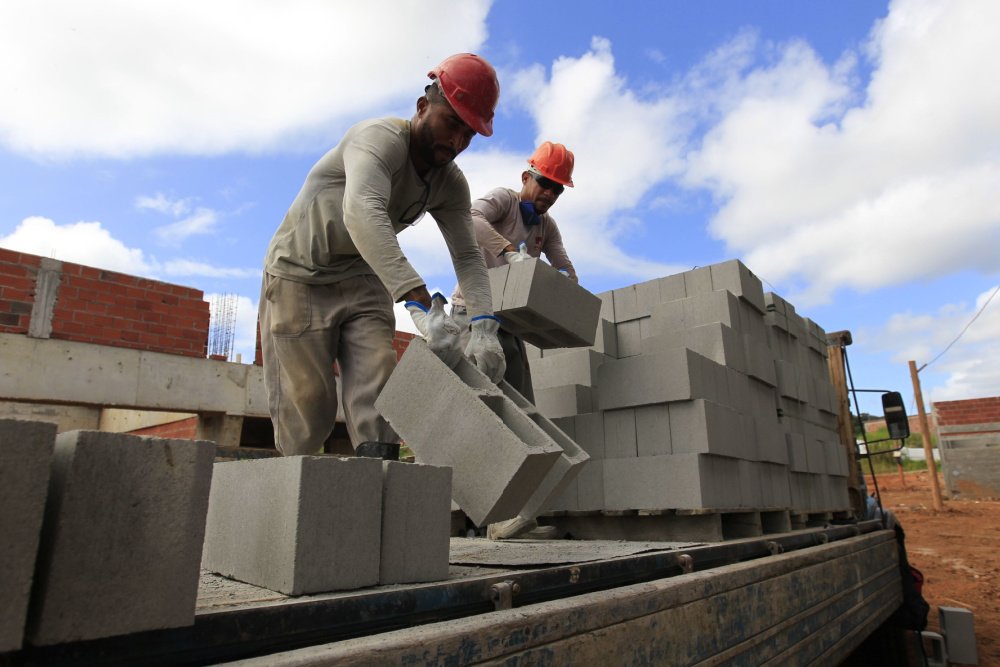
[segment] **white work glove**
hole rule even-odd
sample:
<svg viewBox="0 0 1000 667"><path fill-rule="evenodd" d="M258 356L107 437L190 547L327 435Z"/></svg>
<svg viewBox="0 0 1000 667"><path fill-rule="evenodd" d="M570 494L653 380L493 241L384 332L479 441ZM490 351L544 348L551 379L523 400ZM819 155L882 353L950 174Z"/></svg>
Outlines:
<svg viewBox="0 0 1000 667"><path fill-rule="evenodd" d="M504 257L508 264L512 264L523 261L531 257L527 252L526 243L522 242L519 246L518 251L514 252L514 251L505 252Z"/></svg>
<svg viewBox="0 0 1000 667"><path fill-rule="evenodd" d="M421 303L414 301L407 301L405 305L417 329L425 339L429 349L433 352L450 368L454 368L462 358L462 350L460 346L461 330L460 325L444 312L445 298L441 293L435 293L432 297L430 310L426 309Z"/></svg>
<svg viewBox="0 0 1000 667"><path fill-rule="evenodd" d="M465 356L475 363L479 370L489 377L492 382L498 383L503 379L506 368L506 364L502 348L497 337L497 332L499 328L499 320L493 315L481 315L471 319L470 325L471 335L468 345L465 350Z"/></svg>
<svg viewBox="0 0 1000 667"><path fill-rule="evenodd" d="M453 300L451 315L452 319L461 331L459 347L464 350L467 346L470 339L470 321L466 305L456 305Z"/></svg>

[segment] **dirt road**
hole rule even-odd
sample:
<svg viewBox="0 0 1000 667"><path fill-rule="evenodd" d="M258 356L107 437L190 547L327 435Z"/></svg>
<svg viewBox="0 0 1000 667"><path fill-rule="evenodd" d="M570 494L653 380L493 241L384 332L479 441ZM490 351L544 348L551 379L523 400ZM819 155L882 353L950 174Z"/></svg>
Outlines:
<svg viewBox="0 0 1000 667"><path fill-rule="evenodd" d="M984 667L1000 667L1000 499L980 500L944 500L944 512L934 512L929 474L925 471L905 473L902 483L897 473L883 473L877 477L884 507L895 513L905 531L907 551L911 564L921 570L925 578L923 594L931 606L928 629L938 630L938 606L965 607L973 612L980 665ZM869 478L869 491L873 488Z"/></svg>

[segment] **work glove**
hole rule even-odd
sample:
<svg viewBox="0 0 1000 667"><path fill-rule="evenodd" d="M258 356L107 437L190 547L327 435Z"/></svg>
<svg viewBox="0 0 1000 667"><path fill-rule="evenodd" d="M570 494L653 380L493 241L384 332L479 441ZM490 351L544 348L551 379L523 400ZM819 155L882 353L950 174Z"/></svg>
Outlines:
<svg viewBox="0 0 1000 667"><path fill-rule="evenodd" d="M471 335L468 345L465 350L465 356L475 363L479 370L489 377L492 382L498 383L503 379L506 368L506 364L502 348L497 337L497 332L499 328L499 320L493 315L481 315L471 319L470 327Z"/></svg>
<svg viewBox="0 0 1000 667"><path fill-rule="evenodd" d="M452 319L461 331L459 347L464 350L467 346L470 339L470 321L466 305L459 305L455 304L453 299L451 314Z"/></svg>
<svg viewBox="0 0 1000 667"><path fill-rule="evenodd" d="M445 298L441 293L435 293L432 297L430 309L425 308L421 303L414 301L407 301L405 305L417 329L425 339L429 349L433 352L450 368L454 368L462 358L462 349L460 345L461 332L460 325L444 312Z"/></svg>
<svg viewBox="0 0 1000 667"><path fill-rule="evenodd" d="M523 261L531 257L527 252L526 243L522 242L516 252L513 251L505 252L504 257L508 264L512 264Z"/></svg>

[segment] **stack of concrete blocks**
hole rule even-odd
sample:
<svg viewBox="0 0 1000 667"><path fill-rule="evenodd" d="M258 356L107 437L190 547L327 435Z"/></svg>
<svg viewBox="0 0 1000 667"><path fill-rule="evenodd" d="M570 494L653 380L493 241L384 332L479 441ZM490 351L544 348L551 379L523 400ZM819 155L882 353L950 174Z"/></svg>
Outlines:
<svg viewBox="0 0 1000 667"><path fill-rule="evenodd" d="M530 258L513 264L490 269L489 273L495 314L500 317L506 330L541 349L581 347L594 344L596 327L601 307L600 299L540 259Z"/></svg>
<svg viewBox="0 0 1000 667"><path fill-rule="evenodd" d="M56 435L43 524L25 637L27 643L39 646L191 625L194 621L200 561L215 446L212 442L150 438L95 431L72 431Z"/></svg>
<svg viewBox="0 0 1000 667"><path fill-rule="evenodd" d="M5 419L0 421L0 539L0 653L21 649L28 610L29 600L47 495L51 463L56 435L56 424Z"/></svg>
<svg viewBox="0 0 1000 667"><path fill-rule="evenodd" d="M788 420L782 421L777 361L811 364L803 367L781 364L780 372L803 377L807 400L798 402L796 416L808 421L814 441L837 435L818 430L829 423L812 396L832 396L818 327L802 342L817 359L776 357L769 338L768 307L760 280L739 261L734 260L602 293L602 316L594 346L576 350L529 350L537 407L590 454L591 461L562 496L547 508L555 511L702 509L797 509L814 511L847 508L845 483L843 504L828 481L829 467L802 481L809 493L794 498L787 437Z"/></svg>
<svg viewBox="0 0 1000 667"><path fill-rule="evenodd" d="M826 332L813 321L798 314L793 306L779 295L769 292L765 294L766 311L765 320L769 344L775 360L776 382L781 427L787 442L789 461L789 481L793 507L804 512L849 508L847 489L848 462L839 436L835 393L829 379Z"/></svg>
<svg viewBox="0 0 1000 667"><path fill-rule="evenodd" d="M370 458L344 458L328 456L298 456L216 463L210 499L202 566L209 571L293 596L359 588L380 584L444 580L448 573L451 470Z"/></svg>
<svg viewBox="0 0 1000 667"><path fill-rule="evenodd" d="M376 402L376 407L413 451L417 462L451 467L453 471L452 498L474 524L481 526L522 515L532 516L561 494L585 465L588 457L577 444L504 381L497 385L464 358L453 370L448 367L418 338L411 342Z"/></svg>

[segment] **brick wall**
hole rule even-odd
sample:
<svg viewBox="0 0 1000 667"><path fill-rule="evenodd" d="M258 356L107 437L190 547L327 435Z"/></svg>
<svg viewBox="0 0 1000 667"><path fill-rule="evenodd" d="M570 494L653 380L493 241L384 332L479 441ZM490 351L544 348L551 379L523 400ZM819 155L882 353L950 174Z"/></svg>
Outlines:
<svg viewBox="0 0 1000 667"><path fill-rule="evenodd" d="M1000 397L984 398L936 402L931 405L937 417L938 425L943 427L960 425L1000 423Z"/></svg>
<svg viewBox="0 0 1000 667"><path fill-rule="evenodd" d="M59 268L51 312L51 330L46 336L52 338L204 358L207 351L210 312L201 290L66 262L57 262ZM27 334L32 324L31 320L42 259L36 256L0 248L0 332Z"/></svg>
<svg viewBox="0 0 1000 667"><path fill-rule="evenodd" d="M130 434L136 435L175 439L196 439L198 420L196 416L176 421L129 431Z"/></svg>

